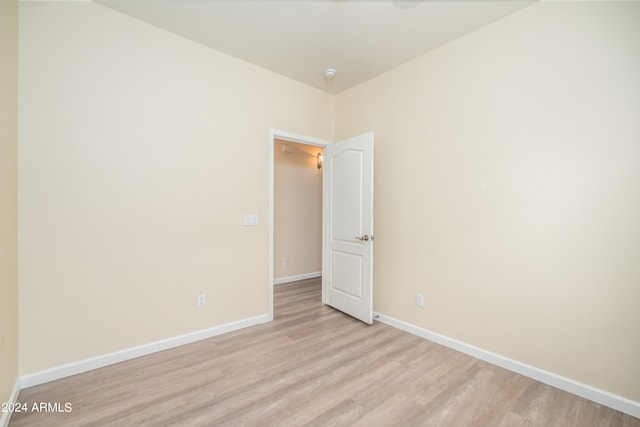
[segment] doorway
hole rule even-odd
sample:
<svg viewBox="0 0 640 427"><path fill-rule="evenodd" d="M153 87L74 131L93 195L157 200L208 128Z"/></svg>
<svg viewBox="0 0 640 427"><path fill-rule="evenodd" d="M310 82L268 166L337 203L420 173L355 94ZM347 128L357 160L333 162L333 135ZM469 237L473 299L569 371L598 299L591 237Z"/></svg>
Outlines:
<svg viewBox="0 0 640 427"><path fill-rule="evenodd" d="M318 153L322 153L324 148L331 142L319 139L276 130L270 130L269 207L269 316L272 320L274 315L273 305L274 285L321 276L322 266L322 169L318 169ZM306 184L309 188L308 194L301 194ZM305 243L305 236L310 240ZM304 215L310 216L305 220ZM301 196L302 200L295 200Z"/></svg>
<svg viewBox="0 0 640 427"><path fill-rule="evenodd" d="M279 139L275 139L274 152L274 285L321 277L322 269L322 148Z"/></svg>
<svg viewBox="0 0 640 427"><path fill-rule="evenodd" d="M334 143L318 139L293 134L272 129L270 133L269 160L269 296L269 318L273 321L274 275L274 155L277 140L323 148L322 235L322 302L368 324L373 323L373 242L374 238L373 219L374 181L373 177L374 163L374 132L369 132Z"/></svg>

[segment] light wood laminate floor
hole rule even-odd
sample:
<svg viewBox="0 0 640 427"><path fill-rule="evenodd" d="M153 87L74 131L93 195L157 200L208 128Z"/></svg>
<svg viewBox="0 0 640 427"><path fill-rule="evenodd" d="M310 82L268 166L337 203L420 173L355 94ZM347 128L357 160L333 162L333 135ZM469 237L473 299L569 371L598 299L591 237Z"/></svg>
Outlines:
<svg viewBox="0 0 640 427"><path fill-rule="evenodd" d="M56 402L73 404L70 413L34 413L14 414L10 426L286 426L598 426L640 426L640 420L377 322L368 326L320 303L320 280L310 280L275 287L275 321L23 390L19 402Z"/></svg>

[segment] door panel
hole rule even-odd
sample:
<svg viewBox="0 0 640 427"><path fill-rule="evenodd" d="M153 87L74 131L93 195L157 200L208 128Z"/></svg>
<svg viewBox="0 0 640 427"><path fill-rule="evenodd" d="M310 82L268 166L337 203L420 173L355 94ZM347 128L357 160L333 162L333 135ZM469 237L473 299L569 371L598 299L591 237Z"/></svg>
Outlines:
<svg viewBox="0 0 640 427"><path fill-rule="evenodd" d="M358 236L362 230L362 218L360 205L362 198L362 184L361 180L362 172L362 152L351 150L346 150L336 154L332 161L333 182L332 191L333 215L339 216L340 220L332 222L331 232L333 241L345 241L353 244L354 236L354 231Z"/></svg>
<svg viewBox="0 0 640 427"><path fill-rule="evenodd" d="M371 325L373 318L372 284L373 238L373 133L368 133L347 140L328 145L324 151L323 192L324 225L323 253L323 302Z"/></svg>
<svg viewBox="0 0 640 427"><path fill-rule="evenodd" d="M331 285L333 290L337 292L360 299L362 298L362 257L347 253L332 251L332 277Z"/></svg>

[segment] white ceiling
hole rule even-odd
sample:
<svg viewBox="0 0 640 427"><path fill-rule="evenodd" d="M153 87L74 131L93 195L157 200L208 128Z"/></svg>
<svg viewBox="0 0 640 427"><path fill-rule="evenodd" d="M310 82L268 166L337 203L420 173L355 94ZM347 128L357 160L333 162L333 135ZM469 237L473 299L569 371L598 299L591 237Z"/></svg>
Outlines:
<svg viewBox="0 0 640 427"><path fill-rule="evenodd" d="M386 1L330 0L319 1L299 0L275 1L271 0L94 0L108 7L244 60L334 94L354 86L424 53L531 4L532 1L509 0L493 1L422 1L412 2L401 0ZM337 74L333 80L326 80L322 74L325 68L336 68Z"/></svg>

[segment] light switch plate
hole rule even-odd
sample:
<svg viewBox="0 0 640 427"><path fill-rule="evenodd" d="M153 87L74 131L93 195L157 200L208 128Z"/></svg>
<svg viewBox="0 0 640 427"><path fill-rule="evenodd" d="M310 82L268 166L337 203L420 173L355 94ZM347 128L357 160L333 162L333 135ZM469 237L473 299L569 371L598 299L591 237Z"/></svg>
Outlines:
<svg viewBox="0 0 640 427"><path fill-rule="evenodd" d="M247 226L257 226L258 224L258 215L256 214L245 214L244 217L244 225Z"/></svg>

